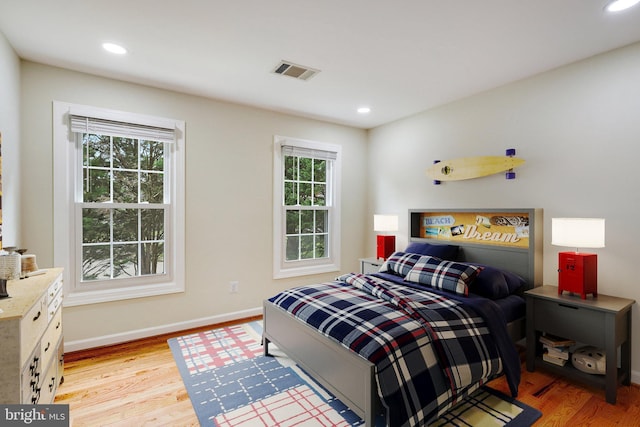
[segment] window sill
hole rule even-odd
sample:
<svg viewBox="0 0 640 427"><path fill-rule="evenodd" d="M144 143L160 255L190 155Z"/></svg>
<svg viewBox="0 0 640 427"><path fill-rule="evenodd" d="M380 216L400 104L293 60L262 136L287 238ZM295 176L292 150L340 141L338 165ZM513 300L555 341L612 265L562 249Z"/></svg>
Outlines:
<svg viewBox="0 0 640 427"><path fill-rule="evenodd" d="M68 307L93 304L154 296L185 292L184 284L179 284L172 282L167 283L153 284L145 285L133 288L129 287L106 289L100 290L72 291L65 295L63 306Z"/></svg>
<svg viewBox="0 0 640 427"><path fill-rule="evenodd" d="M326 265L322 265L299 267L289 268L285 269L281 269L274 271L274 278L276 279L296 277L310 275L321 274L325 273L336 272L340 270L340 266L337 264L328 264Z"/></svg>

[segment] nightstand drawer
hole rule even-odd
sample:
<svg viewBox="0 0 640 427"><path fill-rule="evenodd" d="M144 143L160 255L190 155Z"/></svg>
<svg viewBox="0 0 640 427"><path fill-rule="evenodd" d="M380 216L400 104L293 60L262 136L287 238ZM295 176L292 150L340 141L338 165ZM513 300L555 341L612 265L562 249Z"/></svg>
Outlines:
<svg viewBox="0 0 640 427"><path fill-rule="evenodd" d="M560 302L536 300L534 306L534 328L551 334L601 347L605 347L605 316L603 312L597 311Z"/></svg>
<svg viewBox="0 0 640 427"><path fill-rule="evenodd" d="M376 258L366 258L364 259L360 259L360 273L365 274L369 274L378 272L381 266L384 262L383 260L379 260Z"/></svg>

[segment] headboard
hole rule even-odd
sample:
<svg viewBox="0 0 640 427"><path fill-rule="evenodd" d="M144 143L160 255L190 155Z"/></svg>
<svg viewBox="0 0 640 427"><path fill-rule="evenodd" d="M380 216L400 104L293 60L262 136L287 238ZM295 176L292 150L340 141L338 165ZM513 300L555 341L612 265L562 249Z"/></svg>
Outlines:
<svg viewBox="0 0 640 427"><path fill-rule="evenodd" d="M527 289L542 285L543 217L542 209L413 209L409 210L409 242L426 242L434 244L452 244L460 247L458 260L489 265L516 273L527 281Z"/></svg>

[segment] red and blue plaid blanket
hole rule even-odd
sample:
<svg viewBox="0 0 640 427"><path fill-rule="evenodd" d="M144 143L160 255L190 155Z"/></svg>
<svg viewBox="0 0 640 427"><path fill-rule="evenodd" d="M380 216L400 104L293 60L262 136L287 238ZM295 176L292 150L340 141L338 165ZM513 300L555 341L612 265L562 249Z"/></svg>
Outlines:
<svg viewBox="0 0 640 427"><path fill-rule="evenodd" d="M478 307L440 294L391 282L375 276L351 273L340 277L334 282L298 287L287 290L270 299L273 303L375 364L380 398L387 411L387 424L392 427L425 425L445 412L466 396L491 379L503 372L504 355L497 343L504 343L505 337L494 338L483 313L478 313ZM507 362L519 367L518 354L514 351L505 353L516 359Z"/></svg>

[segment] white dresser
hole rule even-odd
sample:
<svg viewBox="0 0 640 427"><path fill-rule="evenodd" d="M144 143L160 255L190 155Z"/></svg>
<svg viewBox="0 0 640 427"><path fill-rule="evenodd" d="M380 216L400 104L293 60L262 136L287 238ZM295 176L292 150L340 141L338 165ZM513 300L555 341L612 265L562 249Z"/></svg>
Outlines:
<svg viewBox="0 0 640 427"><path fill-rule="evenodd" d="M49 268L45 274L25 279L8 281L7 290L10 298L0 299L0 375L0 404L19 404L52 403L57 389L63 378L63 363L62 306L63 293L62 268Z"/></svg>

